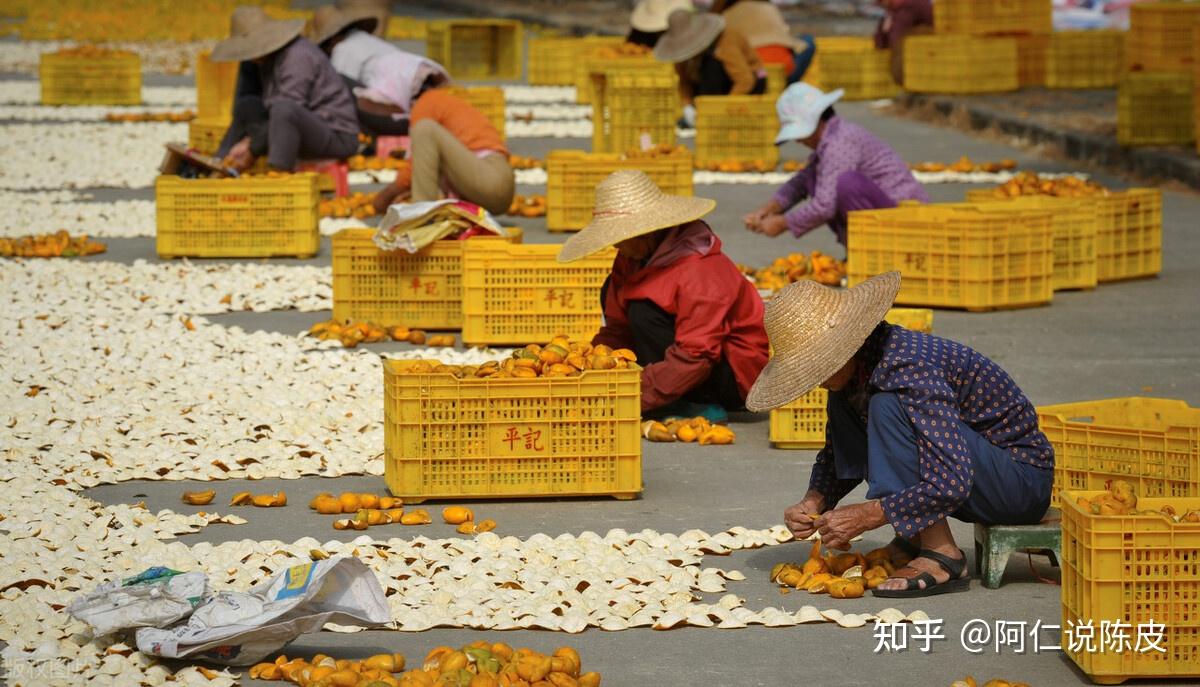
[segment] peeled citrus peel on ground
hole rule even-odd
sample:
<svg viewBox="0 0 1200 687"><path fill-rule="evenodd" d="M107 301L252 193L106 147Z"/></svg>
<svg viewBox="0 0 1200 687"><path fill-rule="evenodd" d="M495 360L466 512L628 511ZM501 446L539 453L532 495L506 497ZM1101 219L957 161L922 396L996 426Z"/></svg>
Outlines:
<svg viewBox="0 0 1200 687"><path fill-rule="evenodd" d="M451 334L429 336L424 330L410 328L398 325L385 327L372 322L340 322L336 320L329 320L312 325L306 334L322 341L337 340L345 347L353 348L362 343L379 343L390 339L397 342L405 342L417 345L451 347L455 346L457 339L455 335Z"/></svg>
<svg viewBox="0 0 1200 687"><path fill-rule="evenodd" d="M63 229L53 233L22 236L17 238L0 238L0 257L48 258L55 257L76 257L104 253L107 249L106 244L91 240L84 234L73 236Z"/></svg>
<svg viewBox="0 0 1200 687"><path fill-rule="evenodd" d="M1021 682L1011 682L1001 679L993 679L984 683L983 687L1030 687L1027 683ZM969 676L965 678L951 683L950 687L978 687L977 683L973 677Z"/></svg>
<svg viewBox="0 0 1200 687"><path fill-rule="evenodd" d="M692 418L669 418L663 421L647 420L642 423L642 434L645 439L655 442L671 442L678 441L686 443L697 442L702 445L726 445L734 443L736 436L732 430L723 425L714 425L705 418L700 416Z"/></svg>
<svg viewBox="0 0 1200 687"><path fill-rule="evenodd" d="M282 507L287 505L287 498L285 492L280 491L274 494L253 495L249 492L239 492L232 497L229 505L234 506L252 505L258 507Z"/></svg>
<svg viewBox="0 0 1200 687"><path fill-rule="evenodd" d="M201 506L210 504L215 499L215 491L211 490L205 491L187 491L183 492L181 499L183 503L190 505Z"/></svg>
<svg viewBox="0 0 1200 687"><path fill-rule="evenodd" d="M364 219L376 215L373 203L376 193L355 192L348 196L321 200L318 204L318 213L319 217L352 218Z"/></svg>
<svg viewBox="0 0 1200 687"><path fill-rule="evenodd" d="M819 539L813 543L809 558L801 565L782 563L776 565L771 569L770 580L787 589L802 589L811 593L827 593L834 598L858 598L864 595L866 589L875 589L896 571L887 548L874 549L865 556L858 553L845 553L821 556Z"/></svg>
<svg viewBox="0 0 1200 687"><path fill-rule="evenodd" d="M545 196L540 195L524 196L518 194L514 196L512 201L506 213L511 216L520 216L532 218L544 216L547 211L547 202Z"/></svg>
<svg viewBox="0 0 1200 687"><path fill-rule="evenodd" d="M304 687L376 687L397 687L402 683L394 675L404 670L407 661L402 653L374 655L361 661L338 659L322 654L316 654L310 662L300 658L288 659L285 654L278 657L274 661L255 664L248 669L248 676L252 679L271 681L286 681Z"/></svg>
<svg viewBox="0 0 1200 687"><path fill-rule="evenodd" d="M824 254L820 251L813 251L809 255L794 253L775 259L768 267L754 268L739 264L739 269L755 283L756 287L762 289L777 290L802 279L811 279L827 286L838 286L847 273L845 262Z"/></svg>
<svg viewBox="0 0 1200 687"><path fill-rule="evenodd" d="M362 509L370 510L377 509L387 511L403 507L403 500L399 498L390 496L381 496L369 493L344 492L337 496L327 492L322 492L313 498L308 504L309 508L323 514L358 513Z"/></svg>
<svg viewBox="0 0 1200 687"><path fill-rule="evenodd" d="M1176 508L1169 504L1163 506L1158 510L1138 509L1138 498L1135 487L1131 483L1121 480L1110 480L1105 483L1106 492L1090 498L1081 496L1077 498L1076 505L1095 516L1123 516L1130 515L1162 517L1174 523L1200 523L1200 509L1187 511L1180 515Z"/></svg>

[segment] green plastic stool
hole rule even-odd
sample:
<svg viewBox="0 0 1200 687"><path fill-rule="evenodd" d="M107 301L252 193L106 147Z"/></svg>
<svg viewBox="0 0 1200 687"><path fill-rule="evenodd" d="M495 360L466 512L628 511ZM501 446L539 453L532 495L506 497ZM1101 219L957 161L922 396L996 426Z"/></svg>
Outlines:
<svg viewBox="0 0 1200 687"><path fill-rule="evenodd" d="M1040 523L1033 525L999 525L987 526L977 523L974 528L976 573L985 588L999 589L1010 554L1028 551L1049 556L1052 565L1058 567L1058 558L1061 554L1061 513L1052 509Z"/></svg>

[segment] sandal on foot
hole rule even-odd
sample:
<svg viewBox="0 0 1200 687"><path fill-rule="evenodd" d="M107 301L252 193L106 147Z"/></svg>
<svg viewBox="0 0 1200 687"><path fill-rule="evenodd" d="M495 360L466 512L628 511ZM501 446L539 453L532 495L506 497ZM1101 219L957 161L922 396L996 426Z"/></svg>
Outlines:
<svg viewBox="0 0 1200 687"><path fill-rule="evenodd" d="M911 560L916 558L920 555L921 551L919 546L900 536L895 536L889 545L895 546L899 550Z"/></svg>
<svg viewBox="0 0 1200 687"><path fill-rule="evenodd" d="M970 576L964 576L966 569L965 554L960 550L961 558L956 560L932 550L922 549L916 558L924 558L935 562L950 575L947 581L938 583L931 573L923 572L908 578L890 578L894 579L905 579L906 585L905 589L887 590L877 588L871 591L874 596L884 598L916 598L949 593L961 592L969 590Z"/></svg>

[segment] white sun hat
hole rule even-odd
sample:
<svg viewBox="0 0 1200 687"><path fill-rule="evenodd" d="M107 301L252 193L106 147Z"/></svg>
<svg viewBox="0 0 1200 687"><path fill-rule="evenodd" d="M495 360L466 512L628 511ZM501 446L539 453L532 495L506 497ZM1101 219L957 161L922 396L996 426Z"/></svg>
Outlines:
<svg viewBox="0 0 1200 687"><path fill-rule="evenodd" d="M817 129L821 114L844 95L844 89L839 89L826 93L807 83L800 82L790 85L777 99L777 112L781 127L775 141L776 145L809 137Z"/></svg>

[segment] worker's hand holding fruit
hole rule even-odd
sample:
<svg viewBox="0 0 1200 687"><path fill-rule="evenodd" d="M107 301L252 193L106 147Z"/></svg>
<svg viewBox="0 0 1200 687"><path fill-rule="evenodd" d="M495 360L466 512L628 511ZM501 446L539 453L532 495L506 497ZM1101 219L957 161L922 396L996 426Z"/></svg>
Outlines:
<svg viewBox="0 0 1200 687"><path fill-rule="evenodd" d="M751 231L770 237L777 237L787 231L787 222L785 217L781 214L770 214L762 218L755 224L747 223L747 228Z"/></svg>
<svg viewBox="0 0 1200 687"><path fill-rule="evenodd" d="M867 531L872 530L888 523L878 500L874 500L837 508L825 512L815 524L827 549L849 550L851 540Z"/></svg>
<svg viewBox="0 0 1200 687"><path fill-rule="evenodd" d="M773 200L765 205L745 215L743 219L747 229L757 231L762 222L769 216L779 214L783 209Z"/></svg>
<svg viewBox="0 0 1200 687"><path fill-rule="evenodd" d="M250 150L250 138L246 137L237 142L230 150L224 159L224 165L237 171L242 172L250 168L254 162L254 157Z"/></svg>
<svg viewBox="0 0 1200 687"><path fill-rule="evenodd" d="M806 539L817 531L816 521L824 509L824 496L816 490L809 490L803 500L786 509L784 515L785 524L797 540Z"/></svg>

